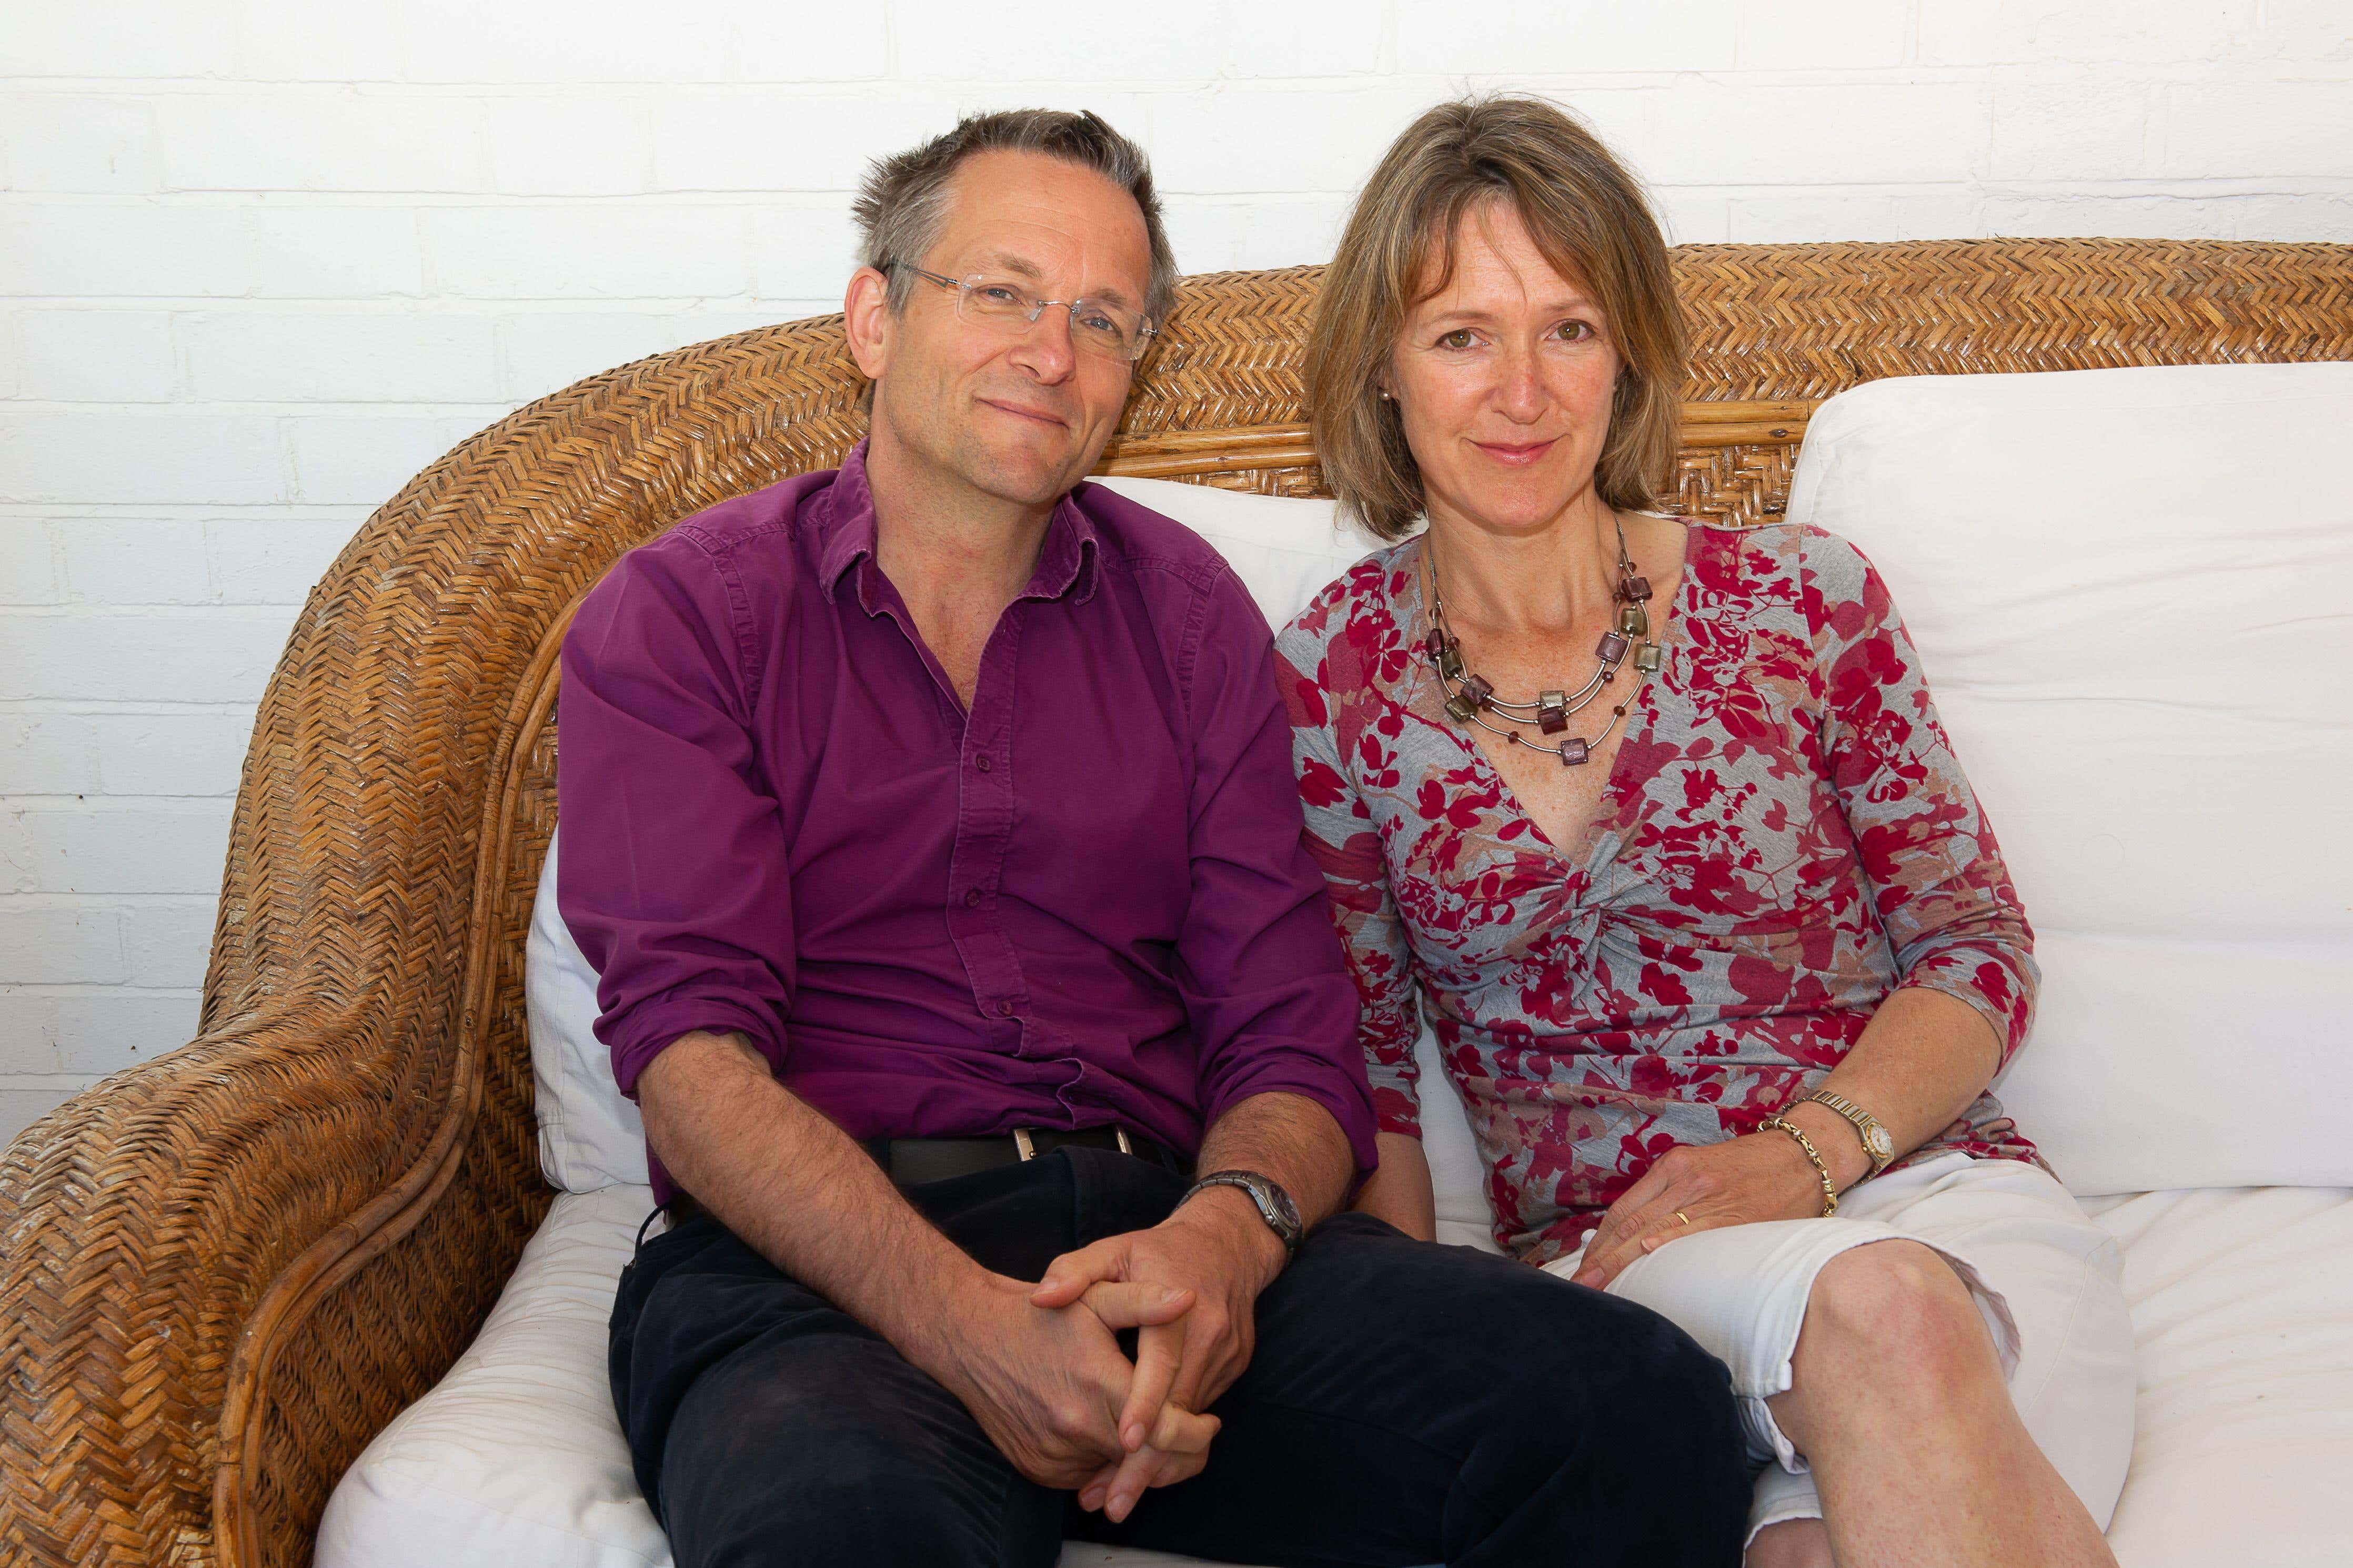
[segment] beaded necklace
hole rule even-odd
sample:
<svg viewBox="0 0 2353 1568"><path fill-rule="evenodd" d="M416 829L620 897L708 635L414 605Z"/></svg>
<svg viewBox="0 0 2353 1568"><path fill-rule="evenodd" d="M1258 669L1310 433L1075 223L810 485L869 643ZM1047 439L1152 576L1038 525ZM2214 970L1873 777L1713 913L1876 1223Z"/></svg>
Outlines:
<svg viewBox="0 0 2353 1568"><path fill-rule="evenodd" d="M1661 649L1649 639L1650 626L1645 603L1652 596L1647 579L1636 574L1623 535L1622 523L1612 518L1617 532L1619 579L1615 595L1620 605L1616 629L1604 635L1597 647L1597 668L1577 690L1543 689L1534 700L1515 701L1496 698L1492 684L1465 667L1458 640L1447 625L1435 559L1426 539L1421 554L1429 573L1432 623L1423 641L1423 652L1447 695L1445 710L1458 723L1475 724L1518 745L1556 755L1564 766L1582 765L1620 722L1645 677L1660 668ZM1488 716L1550 736L1562 735L1571 717L1593 702L1614 679L1630 656L1638 677L1633 691L1614 707L1609 721L1590 739L1567 735L1556 742L1537 742L1491 721Z"/></svg>

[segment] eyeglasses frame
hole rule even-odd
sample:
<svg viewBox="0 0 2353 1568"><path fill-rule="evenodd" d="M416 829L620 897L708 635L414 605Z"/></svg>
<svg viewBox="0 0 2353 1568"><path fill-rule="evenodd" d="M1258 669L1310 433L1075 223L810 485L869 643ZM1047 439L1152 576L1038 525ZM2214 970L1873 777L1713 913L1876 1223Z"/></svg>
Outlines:
<svg viewBox="0 0 2353 1568"><path fill-rule="evenodd" d="M956 290L959 307L967 300L975 283L933 272L907 262L894 260L886 264L887 268L902 269L938 285ZM1140 363L1159 331L1150 316L1139 312L1136 348L1125 363L1131 366ZM1037 308L1029 318L1029 324L1034 326L1048 307L1060 305L1070 311L1074 321L1076 309L1089 302L1088 297L1067 301L1041 299L1036 301Z"/></svg>

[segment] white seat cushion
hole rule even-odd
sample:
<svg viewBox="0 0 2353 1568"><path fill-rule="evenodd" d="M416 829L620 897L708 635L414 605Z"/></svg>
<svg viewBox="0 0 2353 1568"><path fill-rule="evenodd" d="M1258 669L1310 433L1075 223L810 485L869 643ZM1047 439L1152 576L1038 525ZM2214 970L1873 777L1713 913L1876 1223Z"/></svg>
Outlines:
<svg viewBox="0 0 2353 1568"><path fill-rule="evenodd" d="M2133 1464L2108 1536L2123 1568L2208 1568L2248 1563L2269 1568L2337 1568L2353 1560L2353 1190L2312 1188L2188 1190L2091 1201L2086 1206L2125 1245L2125 1289L2135 1323L2140 1381Z"/></svg>
<svg viewBox="0 0 2353 1568"><path fill-rule="evenodd" d="M2139 1426L2132 1470L2110 1535L2124 1568L2207 1568L2244 1562L2277 1568L2339 1568L2353 1540L2353 1192L2314 1188L2165 1193L2092 1201L2100 1223L2122 1240L2141 1364ZM610 1296L652 1197L646 1187L560 1195L476 1342L438 1386L385 1428L342 1480L322 1519L315 1562L327 1568L667 1568L669 1546L638 1492L609 1394L605 1357ZM1063 1568L1134 1568L1187 1559L1073 1543L1062 1554Z"/></svg>

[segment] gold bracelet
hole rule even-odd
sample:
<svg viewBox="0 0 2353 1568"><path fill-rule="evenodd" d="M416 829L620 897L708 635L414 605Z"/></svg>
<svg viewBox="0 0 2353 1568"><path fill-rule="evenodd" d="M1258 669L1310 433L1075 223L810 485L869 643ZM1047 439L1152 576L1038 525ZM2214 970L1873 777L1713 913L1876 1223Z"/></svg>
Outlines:
<svg viewBox="0 0 2353 1568"><path fill-rule="evenodd" d="M1779 1130L1794 1139L1816 1171L1823 1188L1823 1205L1820 1217L1831 1217L1836 1214L1838 1204L1836 1186L1825 1163L1808 1135L1801 1129L1776 1115L1760 1122L1760 1127Z"/></svg>

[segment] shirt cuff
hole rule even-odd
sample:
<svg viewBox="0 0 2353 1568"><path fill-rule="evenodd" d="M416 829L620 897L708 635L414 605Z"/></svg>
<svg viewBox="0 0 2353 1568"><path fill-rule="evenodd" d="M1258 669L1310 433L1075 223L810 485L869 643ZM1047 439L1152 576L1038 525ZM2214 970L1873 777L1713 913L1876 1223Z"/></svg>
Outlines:
<svg viewBox="0 0 2353 1568"><path fill-rule="evenodd" d="M781 1077L785 1053L774 1014L762 1005L721 996L679 996L647 1002L611 1021L600 1019L596 1031L609 1047L615 1079L624 1097L636 1102L638 1081L651 1060L683 1036L701 1031L721 1034L741 1031L770 1064L772 1075Z"/></svg>
<svg viewBox="0 0 2353 1568"><path fill-rule="evenodd" d="M1250 1074L1229 1084L1203 1110L1203 1127L1213 1127L1228 1110L1253 1095L1272 1092L1295 1094L1317 1102L1332 1115L1346 1138L1356 1165L1351 1188L1378 1166L1374 1117L1368 1090L1321 1058L1293 1059L1256 1066Z"/></svg>

